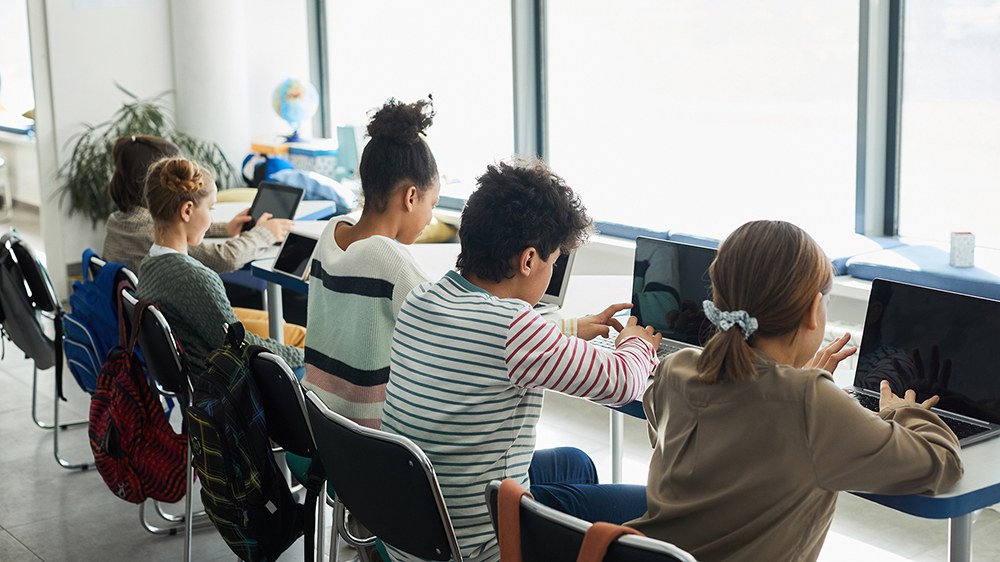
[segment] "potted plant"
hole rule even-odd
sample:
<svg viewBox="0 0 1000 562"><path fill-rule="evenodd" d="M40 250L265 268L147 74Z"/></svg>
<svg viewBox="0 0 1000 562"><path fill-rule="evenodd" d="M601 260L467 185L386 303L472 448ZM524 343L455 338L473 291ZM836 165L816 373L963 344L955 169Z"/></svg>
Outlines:
<svg viewBox="0 0 1000 562"><path fill-rule="evenodd" d="M94 227L105 220L116 207L106 191L113 173L112 148L118 137L143 134L158 136L169 140L177 145L185 155L212 169L220 186L236 185L239 181L235 171L217 144L201 141L175 129L173 122L162 102L166 92L150 99L142 99L116 84L117 88L130 98L108 121L95 125L85 124L84 130L72 137L67 144L73 144L72 158L60 169L60 176L63 182L60 188L60 205L68 199L70 216L80 212L90 219Z"/></svg>

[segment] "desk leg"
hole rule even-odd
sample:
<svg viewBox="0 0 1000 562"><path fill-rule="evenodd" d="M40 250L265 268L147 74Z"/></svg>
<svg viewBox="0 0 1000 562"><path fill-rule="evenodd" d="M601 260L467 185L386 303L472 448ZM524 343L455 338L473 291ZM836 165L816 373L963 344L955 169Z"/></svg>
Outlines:
<svg viewBox="0 0 1000 562"><path fill-rule="evenodd" d="M948 538L949 548L948 562L970 562L972 558L972 513L949 519L949 534Z"/></svg>
<svg viewBox="0 0 1000 562"><path fill-rule="evenodd" d="M611 410L611 436L612 458L612 483L617 484L622 482L622 465L624 441L624 414L615 410Z"/></svg>
<svg viewBox="0 0 1000 562"><path fill-rule="evenodd" d="M268 315L268 327L270 337L280 343L284 343L282 322L283 316L283 307L281 286L276 283L268 282L266 286L267 309Z"/></svg>

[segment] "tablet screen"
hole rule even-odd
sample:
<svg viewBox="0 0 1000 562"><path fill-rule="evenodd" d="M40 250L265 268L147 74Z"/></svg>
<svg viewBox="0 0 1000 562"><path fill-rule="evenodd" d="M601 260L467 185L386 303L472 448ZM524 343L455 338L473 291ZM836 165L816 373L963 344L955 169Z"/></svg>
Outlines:
<svg viewBox="0 0 1000 562"><path fill-rule="evenodd" d="M274 264L273 269L299 278L303 278L307 270L318 240L314 238L292 232L288 235Z"/></svg>
<svg viewBox="0 0 1000 562"><path fill-rule="evenodd" d="M244 230L251 228L264 212L271 213L273 218L286 219L292 219L303 196L303 190L299 188L277 184L273 184L265 182L258 187L258 192L251 207L250 214L253 220L245 225Z"/></svg>

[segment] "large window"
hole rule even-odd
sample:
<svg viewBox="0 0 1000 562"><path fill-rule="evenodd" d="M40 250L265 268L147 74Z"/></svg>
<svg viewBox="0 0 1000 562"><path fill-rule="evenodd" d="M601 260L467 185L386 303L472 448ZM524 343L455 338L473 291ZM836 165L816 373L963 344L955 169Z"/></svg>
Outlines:
<svg viewBox="0 0 1000 562"><path fill-rule="evenodd" d="M549 161L581 194L595 218L660 229L672 229L721 236L750 218L788 219L811 231L853 231L854 223L859 6L857 1L744 0L664 2L657 0L627 0L611 4L598 0L547 0Z"/></svg>
<svg viewBox="0 0 1000 562"><path fill-rule="evenodd" d="M997 214L1000 207L1000 2L977 0L915 0L906 3L904 19L903 94L900 152L899 230L902 235L945 240L950 230L974 231L980 245L1000 247L1000 221Z"/></svg>
<svg viewBox="0 0 1000 562"><path fill-rule="evenodd" d="M513 107L511 23L510 3L496 0L439 0L415 2L400 0L332 0L327 3L328 44L332 121L334 125L349 124L364 128L368 111L379 106L390 97L411 101L432 94L437 112L435 122L428 132L428 139L442 173L449 180L470 183L494 160L509 157L513 151Z"/></svg>
<svg viewBox="0 0 1000 562"><path fill-rule="evenodd" d="M23 113L34 108L27 16L26 0L0 0L0 107L0 127L16 130L22 130L33 122L23 117Z"/></svg>

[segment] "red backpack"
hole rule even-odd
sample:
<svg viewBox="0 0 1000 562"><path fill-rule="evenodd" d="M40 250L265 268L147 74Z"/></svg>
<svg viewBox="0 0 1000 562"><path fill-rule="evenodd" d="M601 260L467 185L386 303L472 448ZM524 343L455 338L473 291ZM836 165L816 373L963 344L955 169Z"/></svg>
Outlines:
<svg viewBox="0 0 1000 562"><path fill-rule="evenodd" d="M133 335L126 341L124 321L119 321L119 345L112 350L99 374L95 391L91 401L89 423L89 439L97 469L108 487L121 499L134 503L141 503L148 498L171 503L181 500L185 495L186 437L175 432L169 424L164 411L150 387L134 353L142 314L150 303L141 300L135 314Z"/></svg>

